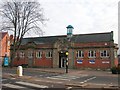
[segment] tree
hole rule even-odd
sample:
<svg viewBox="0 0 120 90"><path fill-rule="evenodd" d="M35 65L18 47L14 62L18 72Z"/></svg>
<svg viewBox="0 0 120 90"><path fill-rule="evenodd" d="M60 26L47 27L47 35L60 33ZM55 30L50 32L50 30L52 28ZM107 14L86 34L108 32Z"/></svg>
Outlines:
<svg viewBox="0 0 120 90"><path fill-rule="evenodd" d="M8 30L13 32L13 37L11 57L11 61L10 65L12 66L12 62L13 62L16 51L20 48L21 42L26 33L28 33L32 31L35 31L33 32L39 34L43 33L43 32L40 27L41 24L44 24L44 20L45 22L46 20L44 17L43 12L43 8L41 8L41 5L37 2L33 2L25 1L27 2L21 1L12 0L11 2L5 2L2 4L1 11L2 21L1 30Z"/></svg>

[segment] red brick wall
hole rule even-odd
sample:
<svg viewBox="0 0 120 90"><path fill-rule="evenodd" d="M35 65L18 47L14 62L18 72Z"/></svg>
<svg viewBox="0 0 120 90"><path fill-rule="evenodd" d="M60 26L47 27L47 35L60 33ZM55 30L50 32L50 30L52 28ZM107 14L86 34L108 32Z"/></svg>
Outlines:
<svg viewBox="0 0 120 90"><path fill-rule="evenodd" d="M96 47L106 46L110 46L110 42L99 42L95 43L97 42L89 43L90 42L86 43L77 43L76 42L75 47L92 47L90 46L94 47L98 46Z"/></svg>
<svg viewBox="0 0 120 90"><path fill-rule="evenodd" d="M45 53L43 51L42 58L37 58L34 56L36 56L34 51L33 64L33 68L34 66L41 67L53 67L52 62L52 58L47 58L45 57ZM15 63L12 65L16 66L24 64L28 64L28 61L27 52L24 58L20 58L20 57L15 58L13 63Z"/></svg>
<svg viewBox="0 0 120 90"><path fill-rule="evenodd" d="M45 53L43 53L42 56L42 58L37 58L39 59L35 58L35 62L34 66L43 67L53 67L52 60L52 58L47 58L45 57Z"/></svg>
<svg viewBox="0 0 120 90"><path fill-rule="evenodd" d="M101 58L100 55L100 50L109 50L107 51L111 50L106 46L108 46L111 44L109 42L100 42L96 43L83 43L75 44L75 48L76 47L78 48L74 51L77 52L77 50L83 50L84 52L84 57L82 58L77 58L76 56L78 55L75 55L75 60L74 59L75 67L78 68L84 67L87 68L103 68L104 69L112 67L111 66L111 62L110 57L106 58ZM96 52L96 58L89 58L88 55L89 50L95 50ZM89 60L95 60L95 63L93 64L89 63ZM83 63L79 64L81 63L77 63L77 60L83 60ZM94 47L98 47L99 48L94 48ZM110 51L109 53L111 53Z"/></svg>
<svg viewBox="0 0 120 90"><path fill-rule="evenodd" d="M84 61L83 62L82 64L78 64L77 61L78 60L75 60L75 64L76 68L82 68L80 67L89 68L104 68L102 69L110 68L110 61L110 60L105 59L107 60L103 59L105 60L100 60L96 59L95 62L95 64L91 64L90 65L89 60L92 60L93 59L88 59L88 60L86 59L87 60L79 59ZM105 62L109 62L109 63L101 63L104 61Z"/></svg>
<svg viewBox="0 0 120 90"><path fill-rule="evenodd" d="M8 44L9 38L9 36L7 32L4 37L3 37L1 41L2 47L2 57L5 56L6 52L8 57L9 55L10 57L10 49L9 51L10 47Z"/></svg>
<svg viewBox="0 0 120 90"><path fill-rule="evenodd" d="M97 43L87 43L73 44L75 45L74 48L75 46L74 52L75 50L74 57L74 64L76 68L82 68L80 67L89 68L104 68L102 69L110 68L111 66L111 64L110 57L106 58L101 58L100 55L100 50L108 50L109 52L109 47L107 47L111 44L108 42L101 42ZM52 58L46 58L45 55L45 50L47 50L47 48L52 48L52 46L50 45L40 44L42 45L36 45L35 49L36 48L37 48L36 50L40 48L43 50L42 57L43 58L36 58L35 51L34 53L33 66L42 67L53 67L53 62ZM14 65L28 64L28 59L27 57L24 59L17 60L17 58L14 62ZM91 50L95 50L96 52L96 58L89 58L88 55L88 51ZM76 55L77 50L83 50L84 52L84 58L77 58ZM95 60L95 64L91 64L90 65L89 60ZM82 64L78 64L77 61L78 60L83 60L83 63ZM117 64L117 59L115 61ZM94 48L94 47L98 47L99 48ZM24 48L26 48L25 45ZM59 52L55 52L57 53ZM56 55L58 54L54 54ZM70 61L69 63L71 63Z"/></svg>

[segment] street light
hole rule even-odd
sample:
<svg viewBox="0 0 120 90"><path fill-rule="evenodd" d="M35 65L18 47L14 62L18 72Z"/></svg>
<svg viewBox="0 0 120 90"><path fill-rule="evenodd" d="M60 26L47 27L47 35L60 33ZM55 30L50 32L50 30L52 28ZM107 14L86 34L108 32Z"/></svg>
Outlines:
<svg viewBox="0 0 120 90"><path fill-rule="evenodd" d="M68 50L69 46L69 42L70 42L73 35L73 28L74 30L73 26L69 25L65 28L67 28L67 43L68 41L67 45L68 45L66 53L66 73L68 73L68 59L69 61L68 57L69 53Z"/></svg>

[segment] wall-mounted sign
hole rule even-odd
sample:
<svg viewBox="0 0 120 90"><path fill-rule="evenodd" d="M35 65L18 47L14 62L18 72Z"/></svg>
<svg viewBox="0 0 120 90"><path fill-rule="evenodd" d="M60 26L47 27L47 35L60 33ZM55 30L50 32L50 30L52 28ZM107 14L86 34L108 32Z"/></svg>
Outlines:
<svg viewBox="0 0 120 90"><path fill-rule="evenodd" d="M89 60L90 65L91 64L95 64L95 60Z"/></svg>
<svg viewBox="0 0 120 90"><path fill-rule="evenodd" d="M9 64L9 58L8 57L4 57L4 66L8 66Z"/></svg>
<svg viewBox="0 0 120 90"><path fill-rule="evenodd" d="M111 62L109 61L102 61L103 64L109 64Z"/></svg>
<svg viewBox="0 0 120 90"><path fill-rule="evenodd" d="M83 60L77 60L77 64L82 64L83 62Z"/></svg>

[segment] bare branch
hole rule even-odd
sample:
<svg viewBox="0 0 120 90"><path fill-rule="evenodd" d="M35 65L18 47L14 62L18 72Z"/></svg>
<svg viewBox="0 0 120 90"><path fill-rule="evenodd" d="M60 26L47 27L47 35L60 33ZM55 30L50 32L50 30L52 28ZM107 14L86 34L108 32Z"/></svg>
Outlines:
<svg viewBox="0 0 120 90"><path fill-rule="evenodd" d="M1 15L3 19L2 21L2 25L0 30L8 30L13 31L14 38L13 43L13 52L16 52L16 45L19 48L22 39L26 33L30 33L29 32L34 30L34 32L38 34L38 33L43 35L43 33L42 29L41 29L39 24L43 24L46 19L44 17L43 12L43 8L41 8L41 5L37 2L33 2L25 1L27 2L22 1L12 0L12 2L5 2L0 10Z"/></svg>

